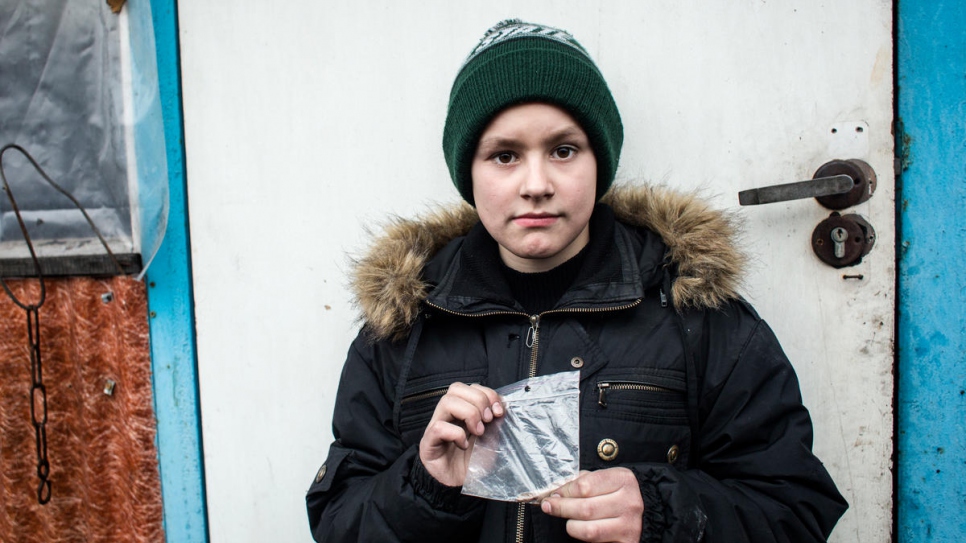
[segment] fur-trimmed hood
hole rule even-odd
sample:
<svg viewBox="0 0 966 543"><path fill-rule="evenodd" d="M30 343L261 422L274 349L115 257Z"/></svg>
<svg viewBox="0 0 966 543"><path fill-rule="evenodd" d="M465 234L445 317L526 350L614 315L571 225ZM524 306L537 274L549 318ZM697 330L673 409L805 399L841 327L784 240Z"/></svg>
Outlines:
<svg viewBox="0 0 966 543"><path fill-rule="evenodd" d="M626 185L612 188L601 201L613 209L617 220L628 225L647 228L660 236L666 245L670 261L676 265L678 274L672 288L672 298L677 308L714 308L737 296L745 259L737 244L738 229L733 215L710 207L693 194L677 192L664 187ZM448 242L467 233L479 220L475 208L463 203L414 219L393 218L382 234L375 237L367 254L353 263L351 285L361 316L376 338L398 337L406 331L418 312L421 302L426 299L429 289L422 276L425 265Z"/></svg>

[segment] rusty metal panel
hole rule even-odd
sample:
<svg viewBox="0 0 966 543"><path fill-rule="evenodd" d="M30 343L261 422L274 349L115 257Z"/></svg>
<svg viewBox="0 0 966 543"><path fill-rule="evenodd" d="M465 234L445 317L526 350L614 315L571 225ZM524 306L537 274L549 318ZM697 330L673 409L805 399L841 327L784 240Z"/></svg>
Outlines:
<svg viewBox="0 0 966 543"><path fill-rule="evenodd" d="M37 542L148 542L163 541L162 506L156 448L145 285L130 278L116 277L108 279L80 278L46 279L46 299L39 311L43 379L47 392L47 447L50 466L51 499L45 506L38 503L37 448L31 414L31 367L25 311L15 305L7 295L0 293L0 541ZM40 288L37 279L7 281L13 293L26 304L39 299Z"/></svg>

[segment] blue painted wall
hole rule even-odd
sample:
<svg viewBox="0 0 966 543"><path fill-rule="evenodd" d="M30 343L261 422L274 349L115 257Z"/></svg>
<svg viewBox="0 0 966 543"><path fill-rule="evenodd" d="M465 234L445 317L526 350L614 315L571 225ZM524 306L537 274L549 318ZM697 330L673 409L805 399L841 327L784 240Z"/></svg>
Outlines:
<svg viewBox="0 0 966 543"><path fill-rule="evenodd" d="M157 65L167 153L167 168L169 183L169 217L164 240L146 276L150 317L151 350L159 458L166 539L172 543L208 541L195 340L185 172L176 0L151 0L150 5L157 50ZM125 9L145 9L145 3L129 2Z"/></svg>
<svg viewBox="0 0 966 543"><path fill-rule="evenodd" d="M898 5L898 115L904 131L897 136L903 166L897 200L899 228L898 237L899 300L897 434L898 469L897 514L899 542L960 542L966 535L966 337L966 113L966 3L961 0L899 0Z"/></svg>

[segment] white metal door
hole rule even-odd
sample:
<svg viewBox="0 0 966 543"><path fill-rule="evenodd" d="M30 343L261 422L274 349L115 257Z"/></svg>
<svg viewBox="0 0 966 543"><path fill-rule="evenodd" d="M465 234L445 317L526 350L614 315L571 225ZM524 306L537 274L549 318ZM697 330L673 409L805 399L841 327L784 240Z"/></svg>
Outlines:
<svg viewBox="0 0 966 543"><path fill-rule="evenodd" d="M743 292L775 330L797 370L816 429L815 448L852 506L833 533L833 542L885 541L891 532L894 255L892 108L892 2L877 0L826 3L753 1L709 2L669 0L644 2L509 1L493 2L259 2L250 0L227 3L185 2L179 4L188 180L208 514L212 541L310 541L302 497L328 447L330 413L342 362L356 326L345 285L346 254L363 249L364 232L394 214L409 216L426 210L427 203L456 202L439 149L448 91L460 63L485 30L502 18L519 17L568 29L592 53L613 90L626 126L619 180L648 181L701 191L719 207L737 209L738 190L807 179L827 160L857 158L867 161L878 175L878 189L869 201L853 208L874 226L878 241L859 266L839 271L819 262L810 247L811 230L830 213L811 199L740 209L752 263Z"/></svg>

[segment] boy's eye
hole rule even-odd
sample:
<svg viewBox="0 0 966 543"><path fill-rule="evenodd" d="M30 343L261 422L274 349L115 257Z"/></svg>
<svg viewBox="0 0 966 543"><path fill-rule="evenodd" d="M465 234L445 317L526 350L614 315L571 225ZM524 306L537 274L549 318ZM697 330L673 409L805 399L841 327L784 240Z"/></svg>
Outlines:
<svg viewBox="0 0 966 543"><path fill-rule="evenodd" d="M572 147L566 146L562 146L555 149L552 154L554 158L561 159L568 159L573 157L577 150Z"/></svg>
<svg viewBox="0 0 966 543"><path fill-rule="evenodd" d="M513 162L514 158L513 154L508 152L501 152L494 155L494 160L499 164L509 164Z"/></svg>

